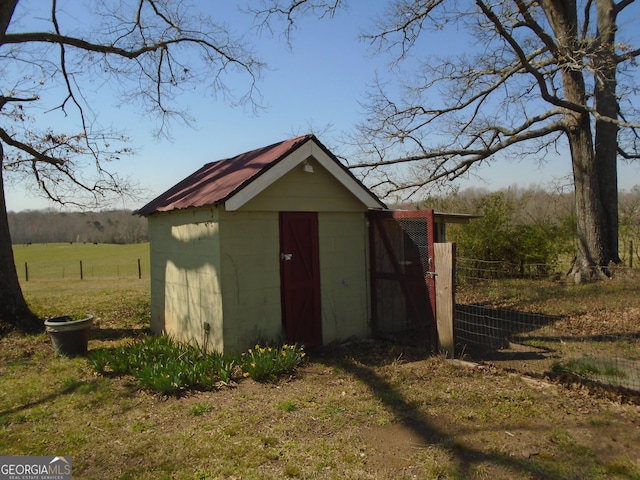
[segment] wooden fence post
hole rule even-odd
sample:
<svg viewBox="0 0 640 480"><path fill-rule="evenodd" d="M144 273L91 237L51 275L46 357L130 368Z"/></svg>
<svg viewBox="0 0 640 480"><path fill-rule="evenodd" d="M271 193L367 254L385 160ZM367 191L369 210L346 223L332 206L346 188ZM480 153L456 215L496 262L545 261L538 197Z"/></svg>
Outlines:
<svg viewBox="0 0 640 480"><path fill-rule="evenodd" d="M454 329L455 303L455 243L434 243L435 268L437 275L435 280L436 288L436 320L438 336L439 351L447 356L447 358L452 358L455 353Z"/></svg>

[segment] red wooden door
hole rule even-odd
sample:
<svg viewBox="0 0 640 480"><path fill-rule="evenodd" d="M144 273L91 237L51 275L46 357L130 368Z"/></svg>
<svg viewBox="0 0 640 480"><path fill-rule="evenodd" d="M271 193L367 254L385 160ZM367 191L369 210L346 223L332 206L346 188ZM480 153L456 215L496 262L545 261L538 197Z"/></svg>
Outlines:
<svg viewBox="0 0 640 480"><path fill-rule="evenodd" d="M308 347L322 345L322 336L320 302L319 255L318 240L318 225L317 212L280 212L280 253L282 319L287 341L303 344Z"/></svg>

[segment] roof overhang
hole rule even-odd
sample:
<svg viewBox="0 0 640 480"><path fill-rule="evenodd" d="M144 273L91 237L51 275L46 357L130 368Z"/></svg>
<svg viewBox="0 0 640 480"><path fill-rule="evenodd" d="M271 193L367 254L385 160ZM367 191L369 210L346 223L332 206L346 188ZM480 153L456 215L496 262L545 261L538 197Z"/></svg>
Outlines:
<svg viewBox="0 0 640 480"><path fill-rule="evenodd" d="M434 212L434 222L438 223L459 224L468 224L471 220L481 218L483 217L483 215L473 214L445 213L447 212Z"/></svg>

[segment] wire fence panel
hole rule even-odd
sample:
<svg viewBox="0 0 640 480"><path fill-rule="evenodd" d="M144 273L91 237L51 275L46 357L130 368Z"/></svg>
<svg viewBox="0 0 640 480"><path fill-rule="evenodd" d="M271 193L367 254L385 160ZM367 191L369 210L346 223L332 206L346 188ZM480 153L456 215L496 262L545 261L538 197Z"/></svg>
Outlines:
<svg viewBox="0 0 640 480"><path fill-rule="evenodd" d="M625 306L624 296L637 292L640 281L636 275L617 280L618 284L577 286L558 279L558 274L543 266L525 266L519 273L510 265L459 258L456 267L456 309L454 330L458 355L524 373L542 374L546 372L569 373L594 382L640 391L640 307ZM599 301L599 295L609 295L609 300L621 297L615 308L607 308L605 303ZM562 313L553 314L554 310Z"/></svg>
<svg viewBox="0 0 640 480"><path fill-rule="evenodd" d="M132 261L128 263L111 263L86 261L62 262L58 261L40 262L26 262L21 265L16 265L19 281L56 280L79 280L93 278L149 278L149 266L144 264L139 259L136 261Z"/></svg>

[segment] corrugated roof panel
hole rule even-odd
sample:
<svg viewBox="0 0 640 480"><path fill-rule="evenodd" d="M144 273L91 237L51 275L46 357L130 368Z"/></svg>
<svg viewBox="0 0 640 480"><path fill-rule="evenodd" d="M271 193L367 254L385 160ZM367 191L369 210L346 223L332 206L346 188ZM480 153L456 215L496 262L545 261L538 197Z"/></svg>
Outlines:
<svg viewBox="0 0 640 480"><path fill-rule="evenodd" d="M207 164L135 212L140 215L147 216L154 213L217 204L223 201L306 141L314 138L313 134L308 134L254 150L239 155L231 158Z"/></svg>

